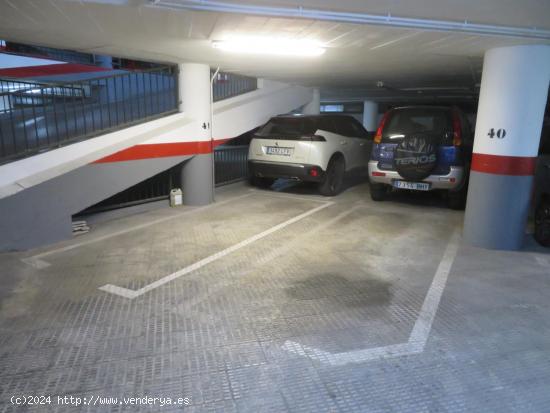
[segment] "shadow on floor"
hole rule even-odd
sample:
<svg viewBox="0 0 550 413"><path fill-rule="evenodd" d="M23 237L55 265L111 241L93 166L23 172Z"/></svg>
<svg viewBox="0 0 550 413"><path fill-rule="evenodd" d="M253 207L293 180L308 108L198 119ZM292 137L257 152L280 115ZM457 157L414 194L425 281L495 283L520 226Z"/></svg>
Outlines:
<svg viewBox="0 0 550 413"><path fill-rule="evenodd" d="M318 184L314 183L296 181L287 179L279 179L272 185L271 189L277 192L300 195L320 195L318 189ZM368 183L368 175L366 171L354 171L347 174L344 180L342 191L343 192L355 186Z"/></svg>
<svg viewBox="0 0 550 413"><path fill-rule="evenodd" d="M430 191L424 192L420 191L398 190L394 190L387 194L386 199L382 202L391 202L405 205L422 206L433 208L449 209L444 194L439 191Z"/></svg>
<svg viewBox="0 0 550 413"><path fill-rule="evenodd" d="M384 202L389 202L407 205L435 208L448 209L447 202L443 192L437 191L431 191L427 192L400 190L390 192ZM271 190L282 193L298 195L320 195L316 183L301 182L285 179L277 179L269 190ZM368 176L364 171L350 173L346 176L342 192L359 185L368 184ZM364 192L368 193L368 185Z"/></svg>

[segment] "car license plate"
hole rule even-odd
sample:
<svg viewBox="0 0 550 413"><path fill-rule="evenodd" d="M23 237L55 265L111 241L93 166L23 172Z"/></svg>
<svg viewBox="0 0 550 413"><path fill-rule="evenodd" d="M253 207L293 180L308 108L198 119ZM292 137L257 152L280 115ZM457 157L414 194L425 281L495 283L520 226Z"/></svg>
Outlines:
<svg viewBox="0 0 550 413"><path fill-rule="evenodd" d="M266 154L270 155L291 156L292 154L293 148L287 147L280 147L268 146L266 149Z"/></svg>
<svg viewBox="0 0 550 413"><path fill-rule="evenodd" d="M411 182L397 180L393 182L393 186L396 188L413 190L426 191L430 190L430 185L429 183L419 182Z"/></svg>

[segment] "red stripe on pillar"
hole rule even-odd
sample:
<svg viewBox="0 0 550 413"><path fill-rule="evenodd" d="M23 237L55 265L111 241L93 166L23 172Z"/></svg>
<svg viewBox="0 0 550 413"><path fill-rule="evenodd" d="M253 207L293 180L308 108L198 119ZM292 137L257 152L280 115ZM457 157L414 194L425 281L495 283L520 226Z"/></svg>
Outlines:
<svg viewBox="0 0 550 413"><path fill-rule="evenodd" d="M536 164L536 157L526 157L508 156L474 153L472 159L472 164L471 168L473 171L485 173L501 175L524 176L534 175Z"/></svg>
<svg viewBox="0 0 550 413"><path fill-rule="evenodd" d="M92 163L106 163L128 161L144 159L179 156L203 154L211 153L212 149L228 141L230 139L221 139L223 140L207 141L181 142L171 143L148 144L136 145L95 161Z"/></svg>

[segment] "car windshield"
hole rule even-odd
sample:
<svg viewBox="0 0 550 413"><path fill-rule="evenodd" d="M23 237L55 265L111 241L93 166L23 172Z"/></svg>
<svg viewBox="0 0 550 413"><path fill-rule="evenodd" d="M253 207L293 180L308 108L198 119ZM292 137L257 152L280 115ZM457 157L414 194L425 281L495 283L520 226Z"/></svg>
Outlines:
<svg viewBox="0 0 550 413"><path fill-rule="evenodd" d="M289 136L296 136L311 135L315 133L317 129L317 123L314 118L296 117L282 117L278 118L273 118L269 120L267 124L266 124L257 131L255 135L260 137L264 137L276 135Z"/></svg>
<svg viewBox="0 0 550 413"><path fill-rule="evenodd" d="M391 114L385 127L381 138L386 142L390 142L402 139L408 134L422 132L445 135L445 133L452 130L452 125L449 110L445 109L429 108L409 108L394 110Z"/></svg>

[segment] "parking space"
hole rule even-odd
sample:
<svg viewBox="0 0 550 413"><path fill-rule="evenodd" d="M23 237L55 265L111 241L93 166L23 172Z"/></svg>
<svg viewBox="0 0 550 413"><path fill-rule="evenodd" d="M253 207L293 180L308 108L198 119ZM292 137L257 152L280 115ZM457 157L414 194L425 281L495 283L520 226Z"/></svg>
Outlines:
<svg viewBox="0 0 550 413"><path fill-rule="evenodd" d="M152 0L0 1L0 412L375 413L550 413L550 1L448 0L375 1Z"/></svg>
<svg viewBox="0 0 550 413"><path fill-rule="evenodd" d="M205 207L162 208L97 223L91 233L48 249L0 255L0 265L5 269L4 286L0 295L0 351L1 411L13 411L8 395L28 393L93 397L153 396L189 399L187 406L164 406L162 411L276 412L335 412L544 411L550 402L549 381L550 306L548 302L550 254L530 241L523 252L489 251L463 245L460 239L464 212L449 210L441 199L427 194L402 199L398 194L379 204L371 201L367 184L354 185L335 198L322 197L306 186L278 183L273 190L259 190L240 183L217 189L216 203ZM150 406L115 406L109 410L153 411ZM69 411L75 407L51 406L50 411ZM98 406L84 406L82 411L96 411Z"/></svg>

